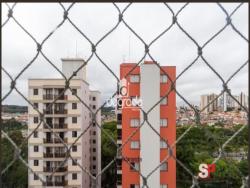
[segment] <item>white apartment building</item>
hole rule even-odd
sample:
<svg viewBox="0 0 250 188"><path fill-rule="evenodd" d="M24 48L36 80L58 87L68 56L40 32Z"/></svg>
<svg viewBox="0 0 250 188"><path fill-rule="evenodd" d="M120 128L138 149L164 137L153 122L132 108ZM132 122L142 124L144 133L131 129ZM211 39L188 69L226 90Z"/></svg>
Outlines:
<svg viewBox="0 0 250 188"><path fill-rule="evenodd" d="M28 180L29 188L49 187L86 188L91 187L92 181L88 174L83 171L77 164L79 164L94 175L98 174L101 170L101 148L100 129L96 127L96 123L101 124L101 116L100 112L97 113L95 122L88 128L91 122L91 114L87 107L81 103L75 94L88 106L95 112L100 106L100 91L90 91L89 85L86 81L86 69L84 66L70 82L71 92L69 89L64 92L65 80L61 78L57 79L29 79L28 83L29 87L29 100L38 110L44 114L44 119L46 123L40 123L40 118L38 112L29 104L28 127L29 134L37 128L33 135L28 139L28 161L30 167L38 176L33 173L29 169ZM78 58L76 59L62 59L62 72L68 79L84 62L84 60ZM67 149L74 143L70 150L70 157L65 161L67 154ZM101 187L100 176L96 187ZM84 132L80 139L77 138ZM54 172L52 179L50 175ZM40 177L44 182L40 181ZM74 162L71 157L75 160ZM59 99L55 102L53 101Z"/></svg>

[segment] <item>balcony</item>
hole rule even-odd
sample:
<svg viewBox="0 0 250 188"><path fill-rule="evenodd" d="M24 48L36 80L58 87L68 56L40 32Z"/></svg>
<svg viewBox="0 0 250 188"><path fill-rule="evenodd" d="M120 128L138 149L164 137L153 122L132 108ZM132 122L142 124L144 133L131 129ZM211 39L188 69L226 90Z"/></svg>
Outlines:
<svg viewBox="0 0 250 188"><path fill-rule="evenodd" d="M53 143L53 139L51 138L47 138L42 140L44 141L42 142L47 143Z"/></svg>
<svg viewBox="0 0 250 188"><path fill-rule="evenodd" d="M54 124L54 129L67 129L68 125L67 127L67 124Z"/></svg>
<svg viewBox="0 0 250 188"><path fill-rule="evenodd" d="M53 158L53 153L44 153L44 158Z"/></svg>
<svg viewBox="0 0 250 188"><path fill-rule="evenodd" d="M54 114L67 114L67 110L65 109L63 110L54 110Z"/></svg>
<svg viewBox="0 0 250 188"><path fill-rule="evenodd" d="M44 109L43 112L45 114L53 114L53 110L51 109Z"/></svg>
<svg viewBox="0 0 250 188"><path fill-rule="evenodd" d="M67 186L68 184L68 182L66 181L57 181L51 182L53 181L48 181L44 183L43 182L43 186Z"/></svg>
<svg viewBox="0 0 250 188"><path fill-rule="evenodd" d="M67 143L67 138L63 138L59 139L60 138L54 138L54 143L63 143L61 144L66 143Z"/></svg>
<svg viewBox="0 0 250 188"><path fill-rule="evenodd" d="M47 94L43 95L43 100L53 100L53 95L51 94Z"/></svg>
<svg viewBox="0 0 250 188"><path fill-rule="evenodd" d="M44 167L43 171L46 172L55 172L53 171L58 172L66 172L68 168L67 169L67 165L66 167Z"/></svg>
<svg viewBox="0 0 250 188"><path fill-rule="evenodd" d="M60 95L54 95L54 99L61 100L67 100L68 96L67 98L67 95L62 95L64 94Z"/></svg>
<svg viewBox="0 0 250 188"><path fill-rule="evenodd" d="M54 157L57 158L65 158L67 154L68 153L64 152L62 153L54 153Z"/></svg>
<svg viewBox="0 0 250 188"><path fill-rule="evenodd" d="M44 124L43 127L45 129L49 129L48 126L52 129L53 127L53 125L48 123L46 124L48 125Z"/></svg>

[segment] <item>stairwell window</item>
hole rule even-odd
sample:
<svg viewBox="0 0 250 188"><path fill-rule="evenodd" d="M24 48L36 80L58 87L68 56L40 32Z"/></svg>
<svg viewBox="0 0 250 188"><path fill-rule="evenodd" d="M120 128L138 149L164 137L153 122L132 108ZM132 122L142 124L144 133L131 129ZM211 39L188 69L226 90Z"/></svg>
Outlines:
<svg viewBox="0 0 250 188"><path fill-rule="evenodd" d="M168 185L161 184L160 187L161 188L168 188Z"/></svg>
<svg viewBox="0 0 250 188"><path fill-rule="evenodd" d="M140 120L135 118L134 118L130 120L130 126L133 127L139 127L140 125Z"/></svg>
<svg viewBox="0 0 250 188"><path fill-rule="evenodd" d="M167 171L168 170L168 166L167 162L163 162L165 163L162 163L160 167L160 171Z"/></svg>
<svg viewBox="0 0 250 188"><path fill-rule="evenodd" d="M167 105L167 97L163 97L165 98L161 97L160 101L161 99L160 104L161 105ZM163 98L163 99L162 100L162 98Z"/></svg>
<svg viewBox="0 0 250 188"><path fill-rule="evenodd" d="M160 83L167 83L167 79L168 79L167 75L163 74L160 76Z"/></svg>
<svg viewBox="0 0 250 188"><path fill-rule="evenodd" d="M131 75L130 78L130 82L133 83L139 83L140 81L140 76L138 75Z"/></svg>
<svg viewBox="0 0 250 188"><path fill-rule="evenodd" d="M167 122L168 124L167 119L160 119L160 127L167 127L167 125L168 127Z"/></svg>
<svg viewBox="0 0 250 188"><path fill-rule="evenodd" d="M160 148L162 149L166 149L167 147L167 142L166 141L161 139L160 142Z"/></svg>
<svg viewBox="0 0 250 188"><path fill-rule="evenodd" d="M139 149L140 148L140 144L139 141L131 141L130 146L131 149Z"/></svg>

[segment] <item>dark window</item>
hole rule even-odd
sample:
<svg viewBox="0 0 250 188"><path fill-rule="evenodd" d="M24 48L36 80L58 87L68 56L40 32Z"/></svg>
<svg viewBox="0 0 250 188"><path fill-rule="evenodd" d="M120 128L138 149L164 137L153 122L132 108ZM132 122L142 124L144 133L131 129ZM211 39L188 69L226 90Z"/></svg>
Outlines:
<svg viewBox="0 0 250 188"><path fill-rule="evenodd" d="M132 184L131 183L130 188L139 188L139 185Z"/></svg>
<svg viewBox="0 0 250 188"><path fill-rule="evenodd" d="M38 95L38 89L33 89L33 95Z"/></svg>
<svg viewBox="0 0 250 188"><path fill-rule="evenodd" d="M93 165L92 168L95 169L96 169L96 165Z"/></svg>
<svg viewBox="0 0 250 188"><path fill-rule="evenodd" d="M38 117L34 117L33 121L34 123L38 123L39 120Z"/></svg>
<svg viewBox="0 0 250 188"><path fill-rule="evenodd" d="M36 130L33 134L33 137L36 138L38 137L38 132Z"/></svg>
<svg viewBox="0 0 250 188"><path fill-rule="evenodd" d="M95 101L96 101L96 97L93 97L92 100Z"/></svg>
<svg viewBox="0 0 250 188"><path fill-rule="evenodd" d="M72 131L72 137L77 137L77 131Z"/></svg>
<svg viewBox="0 0 250 188"><path fill-rule="evenodd" d="M38 160L34 160L34 166L38 166L39 165L39 161Z"/></svg>
<svg viewBox="0 0 250 188"><path fill-rule="evenodd" d="M72 95L76 95L77 93L77 89L72 89Z"/></svg>
<svg viewBox="0 0 250 188"><path fill-rule="evenodd" d="M34 146L34 152L38 152L39 151L39 147L38 146Z"/></svg>
<svg viewBox="0 0 250 188"><path fill-rule="evenodd" d="M75 180L77 179L77 174L75 173L72 174L72 179Z"/></svg>
<svg viewBox="0 0 250 188"><path fill-rule="evenodd" d="M93 141L94 145L96 142L96 140L94 138Z"/></svg>
<svg viewBox="0 0 250 188"><path fill-rule="evenodd" d="M75 159L73 160L72 161L72 165L75 166L77 165L77 160Z"/></svg>
<svg viewBox="0 0 250 188"><path fill-rule="evenodd" d="M96 109L96 105L92 105L94 106L91 108Z"/></svg>
<svg viewBox="0 0 250 188"><path fill-rule="evenodd" d="M38 109L38 103L34 103L33 105L35 109Z"/></svg>
<svg viewBox="0 0 250 188"><path fill-rule="evenodd" d="M39 178L35 173L34 176L34 180L38 180Z"/></svg>
<svg viewBox="0 0 250 188"><path fill-rule="evenodd" d="M77 117L72 117L72 123L77 123Z"/></svg>
<svg viewBox="0 0 250 188"><path fill-rule="evenodd" d="M77 109L77 103L72 103L72 109Z"/></svg>
<svg viewBox="0 0 250 188"><path fill-rule="evenodd" d="M94 121L93 123L93 127L97 126L96 125Z"/></svg>
<svg viewBox="0 0 250 188"><path fill-rule="evenodd" d="M75 152L77 151L77 146L75 145L72 146L72 151Z"/></svg>
<svg viewBox="0 0 250 188"><path fill-rule="evenodd" d="M96 152L96 148L93 148L93 152Z"/></svg>
<svg viewBox="0 0 250 188"><path fill-rule="evenodd" d="M93 135L96 135L96 131L93 131Z"/></svg>
<svg viewBox="0 0 250 188"><path fill-rule="evenodd" d="M96 157L93 157L94 162L96 159Z"/></svg>

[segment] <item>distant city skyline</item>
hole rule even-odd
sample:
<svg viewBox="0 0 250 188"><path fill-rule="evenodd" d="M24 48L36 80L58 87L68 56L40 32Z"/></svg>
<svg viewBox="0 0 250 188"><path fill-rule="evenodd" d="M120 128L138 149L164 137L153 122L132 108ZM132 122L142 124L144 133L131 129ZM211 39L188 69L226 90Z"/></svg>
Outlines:
<svg viewBox="0 0 250 188"><path fill-rule="evenodd" d="M224 31L212 40L203 50L203 54L206 59L224 79L228 79L240 66L248 60L248 43L241 38L231 27L227 27ZM226 24L226 16L216 3L190 3L178 14L178 22L201 46ZM162 66L176 66L177 76L197 57L197 47L175 24L170 30L150 46L150 52L154 59ZM119 65L124 62L138 62L144 54L144 45L139 40L122 22L115 30L97 46L97 53L119 78ZM112 3L76 3L69 12L70 19L95 43L106 33L117 24L118 12ZM124 18L130 27L134 29L148 44L172 23L172 14L163 3L133 3L124 14ZM29 36L20 29L12 19L2 29L2 65L14 78L36 54L36 45ZM59 4L51 3L18 3L12 12L15 18L40 42L49 34L62 19L63 9ZM61 70L61 57L80 57L86 60L91 55L91 46L67 20L45 43L42 49L44 54ZM219 94L222 89L222 82L200 58L193 66L179 78L176 85L178 92L192 104L199 105L201 95L205 93L212 93ZM87 78L92 89L100 90L103 94L101 99L103 103L116 91L116 79L94 55L87 66ZM40 54L37 59L21 76L16 83L19 90L27 97L28 85L28 78L57 78L62 77ZM232 93L238 95L237 91L242 91L248 95L248 74L247 65L228 83ZM232 21L239 31L246 37L248 36L248 4L243 4L232 17ZM2 104L10 104L27 105L26 101L14 91ZM10 90L10 79L2 70L2 94L3 96ZM230 14L240 3L221 3ZM176 13L185 3L168 3ZM2 21L6 20L8 12L8 7L2 4ZM177 94L177 106L186 104ZM118 7L122 10L128 3L117 3ZM70 3L62 3L66 8ZM147 55L145 60L151 60Z"/></svg>

